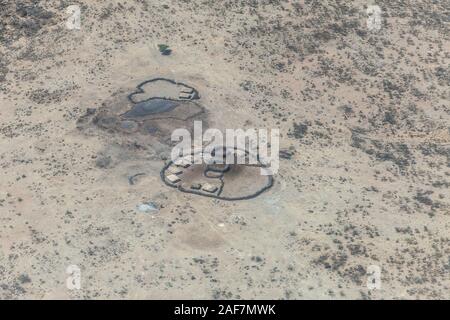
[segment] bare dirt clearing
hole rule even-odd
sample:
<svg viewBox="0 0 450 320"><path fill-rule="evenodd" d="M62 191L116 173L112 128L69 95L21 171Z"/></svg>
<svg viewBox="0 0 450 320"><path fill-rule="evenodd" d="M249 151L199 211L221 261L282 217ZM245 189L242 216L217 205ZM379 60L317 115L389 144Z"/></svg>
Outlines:
<svg viewBox="0 0 450 320"><path fill-rule="evenodd" d="M66 27L68 1L0 0L0 273L0 298L206 298L288 299L305 298L356 298L371 299L450 298L450 144L450 91L448 1L376 1L382 12L383 22L380 31L370 31L367 26L366 1L199 0L161 1L78 1L81 11L81 30L71 30ZM208 125L217 128L280 128L282 156L274 187L250 201L228 202L177 192L160 181L160 170L170 156L170 146L158 139L149 144L141 124L121 123L127 134L90 127L77 128L77 120L95 110L112 110L114 115L125 114L128 94L145 81L158 76L197 88L206 111ZM66 267L77 264L81 270L81 290L66 289ZM382 284L380 290L367 290L367 271L371 264L382 268ZM146 214L135 209L137 205L150 201L159 205L158 214ZM167 44L172 51L162 54L160 44Z"/></svg>

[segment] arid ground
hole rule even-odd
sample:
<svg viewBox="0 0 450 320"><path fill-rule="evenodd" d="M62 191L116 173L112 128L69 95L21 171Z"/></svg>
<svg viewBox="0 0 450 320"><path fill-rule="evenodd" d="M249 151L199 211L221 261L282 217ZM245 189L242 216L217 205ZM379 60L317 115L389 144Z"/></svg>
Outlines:
<svg viewBox="0 0 450 320"><path fill-rule="evenodd" d="M128 1L0 0L0 298L7 299L311 299L450 299L450 2L426 0L322 1L300 0L132 0ZM123 107L127 96L142 82L159 76L189 85L200 92L199 103L205 108L208 126L218 128L280 128L281 165L271 189L251 200L226 201L183 193L164 184L159 173L170 157L170 146L152 137L79 126L87 114ZM379 5L382 19L380 29L368 27L367 5ZM68 266L77 266L81 271L81 289L67 287ZM81 16L80 29L68 27L68 5L79 5ZM376 289L367 286L372 266L381 268L381 278ZM151 201L159 209L144 213L138 205Z"/></svg>

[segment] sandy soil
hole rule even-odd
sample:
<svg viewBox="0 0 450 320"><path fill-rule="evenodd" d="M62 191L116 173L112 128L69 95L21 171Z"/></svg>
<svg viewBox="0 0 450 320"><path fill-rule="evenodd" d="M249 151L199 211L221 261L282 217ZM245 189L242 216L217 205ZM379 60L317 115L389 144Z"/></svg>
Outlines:
<svg viewBox="0 0 450 320"><path fill-rule="evenodd" d="M382 10L383 22L380 31L367 30L366 1L192 0L77 1L81 8L81 30L69 30L66 26L68 1L0 0L0 299L196 298L297 299L450 299L450 116L449 1L376 1ZM110 101L122 101L140 82L160 76L187 84L200 91L200 103L207 109L209 126L220 128L280 128L282 149L293 155L282 158L274 187L254 200L228 202L182 193L166 186L158 176L171 150L163 144L97 130L78 130L77 121L90 108L108 107ZM81 290L68 290L66 268L76 264L81 270ZM381 288L372 290L367 289L367 270L372 264L381 267ZM162 207L157 213L139 212L135 206L150 200ZM157 44L167 44L172 51L170 55L161 55ZM128 177L145 172L131 186Z"/></svg>

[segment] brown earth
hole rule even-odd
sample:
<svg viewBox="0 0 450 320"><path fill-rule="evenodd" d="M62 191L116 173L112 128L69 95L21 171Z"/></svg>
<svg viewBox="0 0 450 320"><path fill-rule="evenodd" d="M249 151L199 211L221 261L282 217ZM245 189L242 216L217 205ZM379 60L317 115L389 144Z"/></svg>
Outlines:
<svg viewBox="0 0 450 320"><path fill-rule="evenodd" d="M382 30L367 30L366 1L196 0L162 1L145 0L96 2L81 0L81 30L69 30L66 26L68 1L0 0L0 275L0 297L4 299L98 298L215 298L278 299L318 298L323 299L450 299L450 157L449 52L448 1L376 1L383 13ZM207 112L209 126L219 128L280 128L283 155L273 188L253 200L228 202L178 192L162 183L159 173L171 151L161 140L150 143L142 135L120 135L95 128L80 130L76 124L89 108L109 110L107 102L123 100L140 82L160 76L197 88ZM81 267L81 290L66 289L66 268L72 264ZM381 266L381 289L368 291L366 273L370 265ZM136 209L137 205L151 200L160 206L158 213L145 213ZM172 54L162 55L157 44L168 44ZM128 178L140 173L133 185Z"/></svg>

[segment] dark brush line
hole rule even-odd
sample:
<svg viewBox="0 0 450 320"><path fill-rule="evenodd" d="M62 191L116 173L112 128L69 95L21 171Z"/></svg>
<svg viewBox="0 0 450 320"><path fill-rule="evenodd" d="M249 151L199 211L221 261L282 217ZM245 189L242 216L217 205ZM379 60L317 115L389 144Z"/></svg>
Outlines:
<svg viewBox="0 0 450 320"><path fill-rule="evenodd" d="M173 188L177 188L179 191L213 198L221 200L229 201L233 201L246 200L253 199L272 187L274 182L273 176L268 175L268 182L263 188L256 192L252 194L246 196L240 197L222 197L217 195L211 194L207 194L194 190L188 190L179 185L178 186L170 183L166 181L165 176L165 172L169 166L173 164L173 161L169 161L163 168L160 173L160 176L163 182L168 186ZM260 167L266 167L265 165Z"/></svg>
<svg viewBox="0 0 450 320"><path fill-rule="evenodd" d="M128 177L128 180L130 185L134 185L135 184L134 179L139 176L144 175L146 174L144 173L138 173L134 175Z"/></svg>
<svg viewBox="0 0 450 320"><path fill-rule="evenodd" d="M138 102L133 101L132 97L137 94L144 93L144 91L142 88L145 84L158 81L165 81L171 83L175 85L182 85L187 87L193 90L194 94L193 92L192 98L187 101L197 99L201 98L200 97L199 93L196 89L181 82L177 82L173 80L165 78L155 78L153 79L147 80L138 84L137 89L137 90L129 94L127 97L130 102L134 104ZM167 99L163 97L160 98L156 97L152 97L152 98L145 100L144 100L140 102L148 101L152 99L164 99L174 101L182 101L184 100Z"/></svg>

